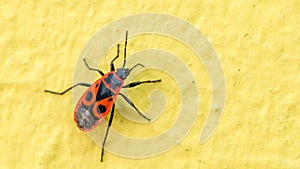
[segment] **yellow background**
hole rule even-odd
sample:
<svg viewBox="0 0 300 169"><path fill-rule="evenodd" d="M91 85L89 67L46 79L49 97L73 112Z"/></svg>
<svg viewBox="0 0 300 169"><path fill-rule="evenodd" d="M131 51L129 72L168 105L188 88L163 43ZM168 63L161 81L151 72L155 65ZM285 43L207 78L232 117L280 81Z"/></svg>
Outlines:
<svg viewBox="0 0 300 169"><path fill-rule="evenodd" d="M300 168L300 94L299 90L300 80L300 18L300 2L295 0L279 1L169 1L103 1L31 1L0 1L0 73L0 123L1 127L0 154L0 164L3 169L22 168L132 168L225 168L229 169L242 168ZM75 127L73 120L73 102L71 93L63 96L51 95L43 92L44 88L60 90L72 85L73 72L79 55L85 44L94 33L106 24L126 16L145 12L159 12L174 15L186 20L201 30L209 39L220 57L225 72L227 95L224 113L216 131L204 145L199 143L200 132L206 119L209 105L202 104L204 108L200 108L200 115L191 131L180 145L161 155L140 160L121 157L106 152L104 164L99 162L100 150L86 135ZM199 90L209 99L209 91ZM116 126L122 117L117 115L115 122ZM196 83L201 84L201 77L196 77Z"/></svg>

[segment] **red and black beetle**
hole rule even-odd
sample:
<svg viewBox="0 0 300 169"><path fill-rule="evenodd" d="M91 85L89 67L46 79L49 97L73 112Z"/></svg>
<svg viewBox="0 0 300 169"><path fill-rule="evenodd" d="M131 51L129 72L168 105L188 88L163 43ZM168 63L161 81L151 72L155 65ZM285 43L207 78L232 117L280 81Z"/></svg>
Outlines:
<svg viewBox="0 0 300 169"><path fill-rule="evenodd" d="M47 90L44 91L54 94L62 95L70 90L78 86L84 86L88 88L81 97L77 103L74 112L74 119L79 129L83 131L88 131L93 129L111 112L109 120L108 125L102 145L101 161L103 162L104 148L109 130L111 126L114 114L115 102L117 95L121 95L137 112L141 116L146 120L150 121L150 119L141 113L131 100L119 91L123 88L129 88L137 86L141 84L148 83L152 83L161 82L161 80L150 80L133 82L126 85L124 85L124 81L133 69L137 66L144 66L139 63L131 68L125 68L126 60L126 49L127 45L128 31L126 31L123 66L122 68L118 68L116 72L113 62L119 57L119 43L117 46L117 54L115 58L111 61L110 66L110 72L104 74L101 70L93 68L89 66L84 58L83 60L87 68L92 71L97 71L102 77L96 81L92 84L82 82L76 84L62 92L58 92Z"/></svg>

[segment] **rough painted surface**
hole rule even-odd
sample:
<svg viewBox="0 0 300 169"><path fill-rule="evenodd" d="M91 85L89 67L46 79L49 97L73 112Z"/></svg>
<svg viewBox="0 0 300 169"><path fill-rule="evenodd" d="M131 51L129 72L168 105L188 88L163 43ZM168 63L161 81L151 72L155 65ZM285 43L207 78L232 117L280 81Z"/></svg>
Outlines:
<svg viewBox="0 0 300 169"><path fill-rule="evenodd" d="M0 52L1 56L0 97L0 118L1 132L0 147L1 151L0 158L1 168L7 169L16 168L129 168L192 168L284 168L291 169L300 167L300 121L300 90L300 47L300 3L296 1L278 1L268 2L246 1L195 1L191 2L171 1L132 2L92 1L87 2L75 1L70 2L58 1L48 2L26 1L2 1L0 7ZM100 150L87 136L76 128L72 119L73 103L71 94L60 97L43 93L44 88L62 89L72 84L74 66L83 47L90 37L105 24L122 17L143 12L161 12L177 16L186 20L200 29L212 43L218 53L224 67L227 87L227 99L223 116L217 130L207 143L199 144L200 131L205 121L210 103L205 98L209 98L209 91L205 88L199 88L204 100L201 104L200 113L195 125L184 141L174 148L162 155L151 158L135 160L106 153L104 164L99 162ZM200 78L206 74L198 65L191 65L191 69L197 74L196 83L204 84L209 82ZM117 115L115 123L117 129L127 123L119 124L123 117ZM165 128L164 123L158 124L155 129ZM124 133L130 133L130 128L122 127ZM135 92L132 96L140 97L140 92ZM165 46L171 45L165 42Z"/></svg>

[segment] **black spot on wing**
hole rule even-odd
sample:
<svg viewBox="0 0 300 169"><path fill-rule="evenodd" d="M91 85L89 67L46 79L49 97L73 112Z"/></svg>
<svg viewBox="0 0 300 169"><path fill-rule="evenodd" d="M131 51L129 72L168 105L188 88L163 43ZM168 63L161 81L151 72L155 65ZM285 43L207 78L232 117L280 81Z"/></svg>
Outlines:
<svg viewBox="0 0 300 169"><path fill-rule="evenodd" d="M87 91L89 92L86 94L86 99L87 101L91 101L91 100L93 97L93 93L91 91Z"/></svg>
<svg viewBox="0 0 300 169"><path fill-rule="evenodd" d="M106 112L106 106L100 104L99 106L98 104L98 113L101 114L105 112Z"/></svg>

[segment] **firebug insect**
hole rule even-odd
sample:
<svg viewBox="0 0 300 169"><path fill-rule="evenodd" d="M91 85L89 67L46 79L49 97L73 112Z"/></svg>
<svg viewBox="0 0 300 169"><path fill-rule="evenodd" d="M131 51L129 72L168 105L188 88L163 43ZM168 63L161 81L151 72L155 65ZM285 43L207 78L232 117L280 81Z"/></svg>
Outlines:
<svg viewBox="0 0 300 169"><path fill-rule="evenodd" d="M128 31L126 31L123 66L115 71L115 68L113 63L119 56L119 51L120 44L117 45L117 54L110 64L110 72L105 74L100 70L95 68L91 68L87 63L85 57L83 60L86 66L89 70L98 72L102 77L94 82L93 84L86 83L84 82L78 83L61 92L57 92L49 90L44 91L54 94L61 95L78 86L83 86L88 88L81 97L78 101L75 107L74 114L74 120L78 128L83 131L89 131L97 127L100 122L110 113L110 116L104 139L102 144L101 161L103 161L104 149L110 127L111 127L114 115L115 101L118 95L122 96L128 104L130 104L137 112L140 116L149 121L151 120L139 111L139 110L129 98L119 91L123 88L130 88L146 83L152 83L161 82L161 80L150 80L133 82L126 85L124 85L124 81L129 75L132 70L138 66L145 67L139 63L131 68L125 68L126 60L126 49L127 45Z"/></svg>

